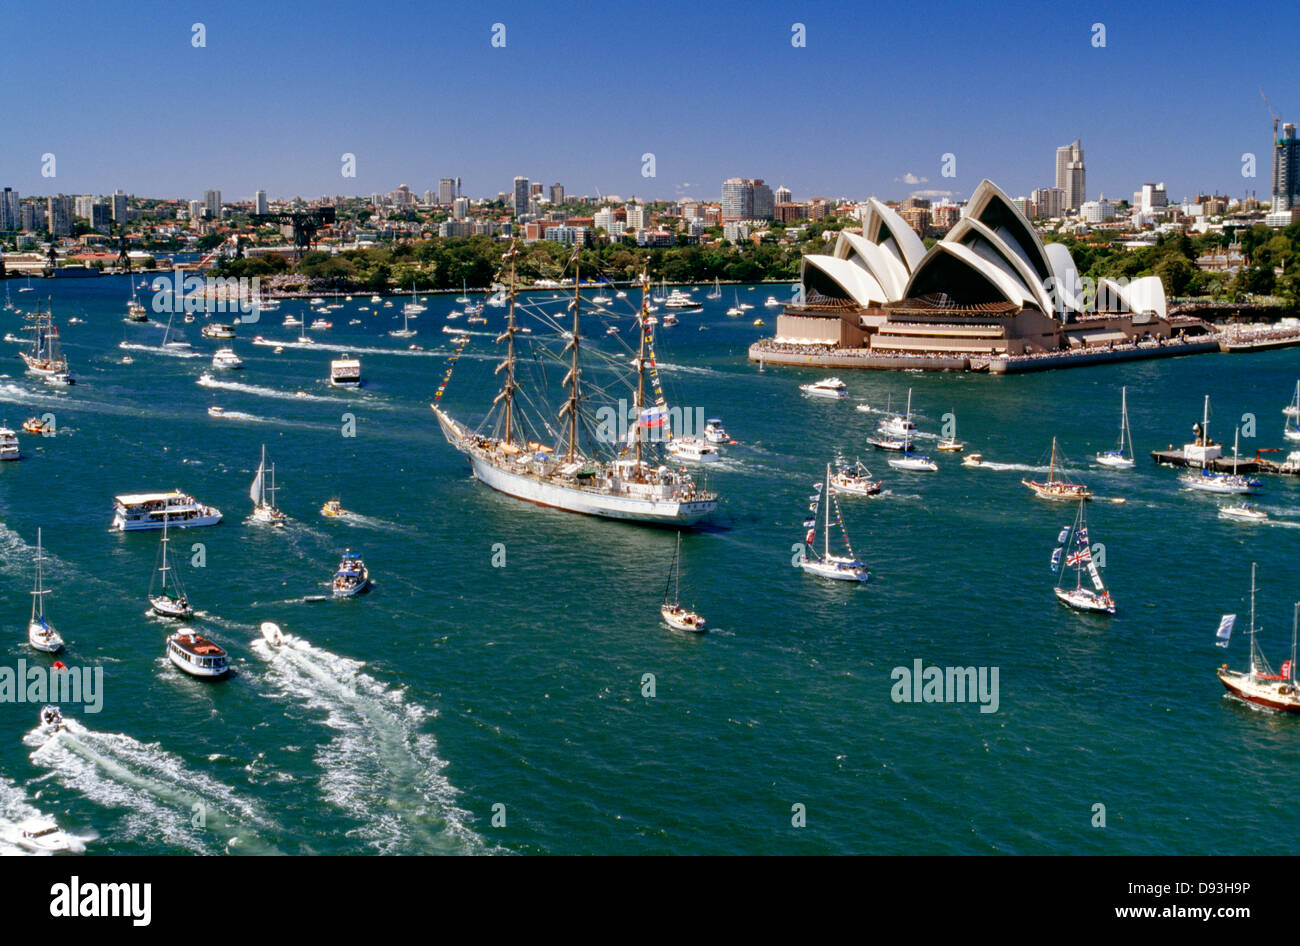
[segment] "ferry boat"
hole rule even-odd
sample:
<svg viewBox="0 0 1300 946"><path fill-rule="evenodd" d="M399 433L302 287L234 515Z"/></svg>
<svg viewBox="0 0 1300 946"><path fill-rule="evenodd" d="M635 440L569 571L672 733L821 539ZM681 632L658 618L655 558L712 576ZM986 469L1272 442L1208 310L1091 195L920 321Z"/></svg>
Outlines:
<svg viewBox="0 0 1300 946"><path fill-rule="evenodd" d="M859 461L855 461L854 465L841 464L831 478L830 487L834 492L850 495L861 496L869 496L878 494L882 491L883 485L882 481L872 479L871 474L867 467Z"/></svg>
<svg viewBox="0 0 1300 946"><path fill-rule="evenodd" d="M222 348L215 351L212 361L212 367L216 369L233 370L242 368L244 363L240 357L230 348Z"/></svg>
<svg viewBox="0 0 1300 946"><path fill-rule="evenodd" d="M356 595L365 590L369 584L369 574L362 558L346 549L332 580L332 592L335 597L348 597Z"/></svg>
<svg viewBox="0 0 1300 946"><path fill-rule="evenodd" d="M653 412L663 419L660 407L644 403L646 373L655 371L651 357L652 333L646 322L647 280L642 276L640 348L635 363L636 383L630 385L637 419L626 453L610 457L610 447L593 439L585 448L580 439L583 394L580 381L580 287L576 254L571 336L566 347L568 370L563 382L569 394L558 414L562 430L554 446L528 441L517 424L515 336L519 331L515 323L515 245L505 254L510 263L509 302L506 327L498 340L506 342L504 385L488 416L502 408L500 436L476 432L454 419L436 404L431 405L446 440L469 460L476 477L490 487L518 499L567 511L646 524L688 526L717 511L717 494L699 488L687 474L675 470L653 457L654 443L647 444L640 430Z"/></svg>
<svg viewBox="0 0 1300 946"><path fill-rule="evenodd" d="M836 377L830 377L815 382L798 386L800 390L810 396L837 399L848 398L848 393L846 384Z"/></svg>
<svg viewBox="0 0 1300 946"><path fill-rule="evenodd" d="M716 462L721 459L718 451L706 440L702 438L685 436L671 438L664 444L666 451L682 461L702 463Z"/></svg>
<svg viewBox="0 0 1300 946"><path fill-rule="evenodd" d="M187 674L203 679L213 679L225 676L229 670L228 654L219 645L191 630L181 630L167 637L167 656L175 666Z"/></svg>
<svg viewBox="0 0 1300 946"><path fill-rule="evenodd" d="M133 296L127 303L127 320L134 322L148 322L146 307L138 301L133 292Z"/></svg>
<svg viewBox="0 0 1300 946"><path fill-rule="evenodd" d="M63 648L64 642L61 636L47 620L44 609L44 597L50 593L43 585L43 558L41 529L38 527L38 544L36 552L36 568L34 589L31 593L33 597L32 609L28 630L28 639L30 646L39 651L47 653L56 653Z"/></svg>
<svg viewBox="0 0 1300 946"><path fill-rule="evenodd" d="M673 629L695 633L703 633L706 628L705 619L699 613L680 604L680 555L681 531L678 530L674 555L660 610L663 620ZM672 601L669 601L668 592L670 585L673 589Z"/></svg>
<svg viewBox="0 0 1300 946"><path fill-rule="evenodd" d="M341 358L330 361L330 371L329 382L333 387L352 388L362 387L361 362L356 358Z"/></svg>
<svg viewBox="0 0 1300 946"><path fill-rule="evenodd" d="M811 517L805 524L809 529L804 539L805 553L797 559L796 566L808 573L827 579L865 582L870 578L867 566L853 553L832 486L831 466L827 463L825 482L816 484L817 494L812 498ZM847 554L843 555L833 554L830 550L830 531L832 509L843 536ZM823 535L823 547L820 555L813 546L817 531L817 519L824 510Z"/></svg>
<svg viewBox="0 0 1300 946"><path fill-rule="evenodd" d="M164 523L163 534L160 543L159 566L155 573L160 589L158 594L154 594L154 584L152 578L148 595L148 599L152 610L161 616L180 619L186 619L193 616L194 610L189 602L178 571L168 563L168 539L166 522Z"/></svg>
<svg viewBox="0 0 1300 946"><path fill-rule="evenodd" d="M1293 638L1290 660L1284 665L1282 674L1275 674L1257 644L1255 621L1256 565L1252 563L1250 630L1250 656L1249 669L1245 671L1231 671L1225 662L1215 673L1227 691L1241 700L1278 712L1300 713L1300 697L1295 680L1297 661L1297 634L1300 629L1300 601L1293 608ZM1225 615L1221 621L1219 631L1220 645L1226 647L1236 615Z"/></svg>
<svg viewBox="0 0 1300 946"><path fill-rule="evenodd" d="M200 330L203 337L215 339L228 339L236 337L235 329L233 325L222 323L209 323Z"/></svg>
<svg viewBox="0 0 1300 946"><path fill-rule="evenodd" d="M252 521L283 527L286 521L285 514L275 506L274 495L276 488L274 463L267 467L265 446L263 443L260 463L250 489L250 498L255 505L251 516Z"/></svg>
<svg viewBox="0 0 1300 946"><path fill-rule="evenodd" d="M0 426L0 461L9 461L21 459L21 454L17 434L6 426Z"/></svg>
<svg viewBox="0 0 1300 946"><path fill-rule="evenodd" d="M1057 441L1054 437L1047 481L1041 482L1028 479L1021 479L1023 484L1041 498L1058 501L1091 500L1093 493L1081 484L1075 484L1057 477L1056 473Z"/></svg>
<svg viewBox="0 0 1300 946"><path fill-rule="evenodd" d="M0 829L0 839L34 854L78 853L84 852L85 846L81 840L62 831L53 820L47 817L33 817Z"/></svg>
<svg viewBox="0 0 1300 946"><path fill-rule="evenodd" d="M1085 498L1079 498L1079 510L1073 524L1064 528L1058 537L1058 545L1051 556L1051 569L1061 575L1053 592L1062 604L1079 611L1114 614L1116 609L1112 596L1106 588L1091 551L1091 542L1085 516ZM1069 567L1074 567L1076 572L1076 586L1072 589L1065 583ZM1082 575L1086 569L1093 588L1085 587L1082 582Z"/></svg>
<svg viewBox="0 0 1300 946"><path fill-rule="evenodd" d="M112 528L122 531L134 531L163 528L165 523L178 528L209 526L219 523L222 517L220 510L200 503L192 497L178 490L163 492L119 495L115 497L114 513Z"/></svg>

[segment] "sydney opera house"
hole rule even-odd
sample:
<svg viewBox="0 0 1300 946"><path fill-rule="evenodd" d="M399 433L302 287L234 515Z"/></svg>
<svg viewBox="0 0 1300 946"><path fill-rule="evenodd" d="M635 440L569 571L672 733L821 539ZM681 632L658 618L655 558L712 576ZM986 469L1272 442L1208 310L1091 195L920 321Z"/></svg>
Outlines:
<svg viewBox="0 0 1300 946"><path fill-rule="evenodd" d="M1145 277L1126 284L1103 279L1088 292L1065 245L1042 242L1032 225L1000 189L986 179L974 191L959 222L930 249L892 208L873 198L866 207L861 234L842 231L830 255L806 255L802 262L802 305L787 307L779 317L776 336L754 347L768 359L781 362L780 353L825 350L827 354L860 356L863 367L892 367L894 362L924 360L929 367L978 368L997 358L1111 348L1140 342L1153 343L1171 338L1176 331L1167 316L1164 291L1159 277Z"/></svg>

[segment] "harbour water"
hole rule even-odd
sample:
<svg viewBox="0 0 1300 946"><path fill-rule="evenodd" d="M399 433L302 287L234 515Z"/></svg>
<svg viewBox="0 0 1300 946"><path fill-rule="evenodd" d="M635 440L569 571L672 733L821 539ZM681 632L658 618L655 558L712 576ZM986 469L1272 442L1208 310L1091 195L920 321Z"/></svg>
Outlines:
<svg viewBox="0 0 1300 946"><path fill-rule="evenodd" d="M737 441L703 479L722 496L714 523L682 538L682 599L709 619L708 635L673 634L658 619L674 534L530 507L481 486L441 436L428 406L448 368L450 297L430 296L413 340L390 339L402 306L361 313L366 295L327 315L334 327L303 347L279 319L308 305L289 302L232 342L247 367L197 385L220 341L199 338L199 323L180 327L202 358L157 353L161 325L125 325L126 278L45 281L13 300L26 310L50 293L77 385L56 390L26 376L11 344L0 381L0 420L54 414L56 437L22 436L23 460L0 465L1 666L46 661L25 644L37 527L43 529L48 613L67 641L65 664L104 667L104 708L95 715L65 705L71 731L44 749L30 744L37 706L0 704L0 817L13 821L37 809L88 840L87 853L253 853L1270 853L1292 823L1285 802L1300 767L1300 724L1225 699L1215 666L1244 667L1250 562L1260 563L1260 642L1276 666L1285 658L1300 566L1300 480L1268 476L1258 501L1274 521L1254 526L1217 519L1215 498L1186 491L1145 452L1186 441L1209 392L1212 436L1231 444L1234 423L1253 412L1258 431L1242 448L1277 447L1300 365L1295 351L1197 356L1014 377L845 371L850 401L807 400L796 387L827 372L751 365L746 349L776 322L758 287L746 318L727 319L732 293L658 334L656 349L668 402L721 417ZM159 534L109 532L113 494L177 488L223 510L221 526L171 533L199 626L229 650L235 675L214 685L180 675L163 656L168 623L145 612ZM1048 556L1075 510L1033 498L1019 479L1044 468L1053 435L1097 496L1087 517L1120 612L1111 619L1074 614L1055 602ZM865 586L823 583L790 566L813 487L836 452L864 459L886 486L880 497L841 499L846 526L873 573ZM998 711L967 703L894 703L892 669L924 665L999 668ZM472 335L440 402L459 419L477 424L496 389L494 345L505 310L487 308L488 326L452 322ZM902 408L908 392L939 474L896 473L863 442L879 417L852 408ZM289 525L281 530L248 525L248 489L265 442ZM376 586L354 600L318 600L345 546L364 554ZM1118 436L1120 385L1126 385L1138 466L1109 472L1084 462ZM959 438L994 465L974 470L932 448L946 412L956 414ZM367 384L359 393L327 386L330 345L359 354ZM1230 650L1213 646L1222 613L1241 614ZM292 637L278 656L257 635L268 619ZM586 344L619 351L594 315ZM336 496L354 517L322 519L318 507ZM286 342L282 355L250 343L254 333ZM20 334L21 317L1 312L4 331ZM626 308L623 339L636 339Z"/></svg>

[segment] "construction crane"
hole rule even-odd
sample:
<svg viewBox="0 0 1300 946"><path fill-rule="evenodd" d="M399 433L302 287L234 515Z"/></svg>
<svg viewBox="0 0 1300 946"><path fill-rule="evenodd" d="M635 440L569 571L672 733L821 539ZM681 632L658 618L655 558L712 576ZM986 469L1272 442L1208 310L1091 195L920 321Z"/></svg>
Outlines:
<svg viewBox="0 0 1300 946"><path fill-rule="evenodd" d="M336 212L334 206L324 206L308 211L297 211L274 213L250 214L250 219L255 223L272 223L281 225L290 224L293 229L293 238L297 253L297 258L301 259L303 253L310 248L315 241L316 232L323 227L334 224L336 219Z"/></svg>
<svg viewBox="0 0 1300 946"><path fill-rule="evenodd" d="M1273 119L1273 137L1276 142L1278 127L1280 120L1279 115L1274 111L1265 94L1261 85L1258 88L1265 105Z"/></svg>

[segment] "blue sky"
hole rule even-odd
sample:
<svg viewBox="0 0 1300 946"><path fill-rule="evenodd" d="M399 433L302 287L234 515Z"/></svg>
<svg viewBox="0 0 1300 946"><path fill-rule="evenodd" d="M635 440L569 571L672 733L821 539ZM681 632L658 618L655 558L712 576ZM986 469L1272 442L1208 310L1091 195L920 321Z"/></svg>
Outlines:
<svg viewBox="0 0 1300 946"><path fill-rule="evenodd" d="M795 196L899 197L930 189L965 196L986 176L1014 197L1053 183L1055 147L1083 139L1089 196L1127 197L1144 181L1166 180L1172 199L1205 191L1269 194L1271 122L1257 86L1288 121L1300 119L1300 59L1292 54L1297 22L1295 0L1226 5L1220 2L910 2L512 3L426 4L191 0L184 2L11 3L4 12L5 54L0 63L5 105L0 121L0 183L27 193L105 193L119 187L142 196L199 197L211 186L233 201L264 187L273 197L435 188L439 176L461 176L468 195L495 195L518 173L578 193L717 198L725 176L751 176L791 187ZM57 178L40 177L40 158L47 151L57 156ZM1241 177L1242 152L1259 157L1255 180ZM356 154L356 178L340 176L343 153ZM944 153L956 155L956 177L939 176ZM791 46L793 23L806 25L807 47ZM194 22L206 26L206 48L190 45ZM655 154L656 177L640 176L645 152ZM505 48L490 45L494 23L506 26ZM1092 23L1106 27L1106 47L1092 46Z"/></svg>

